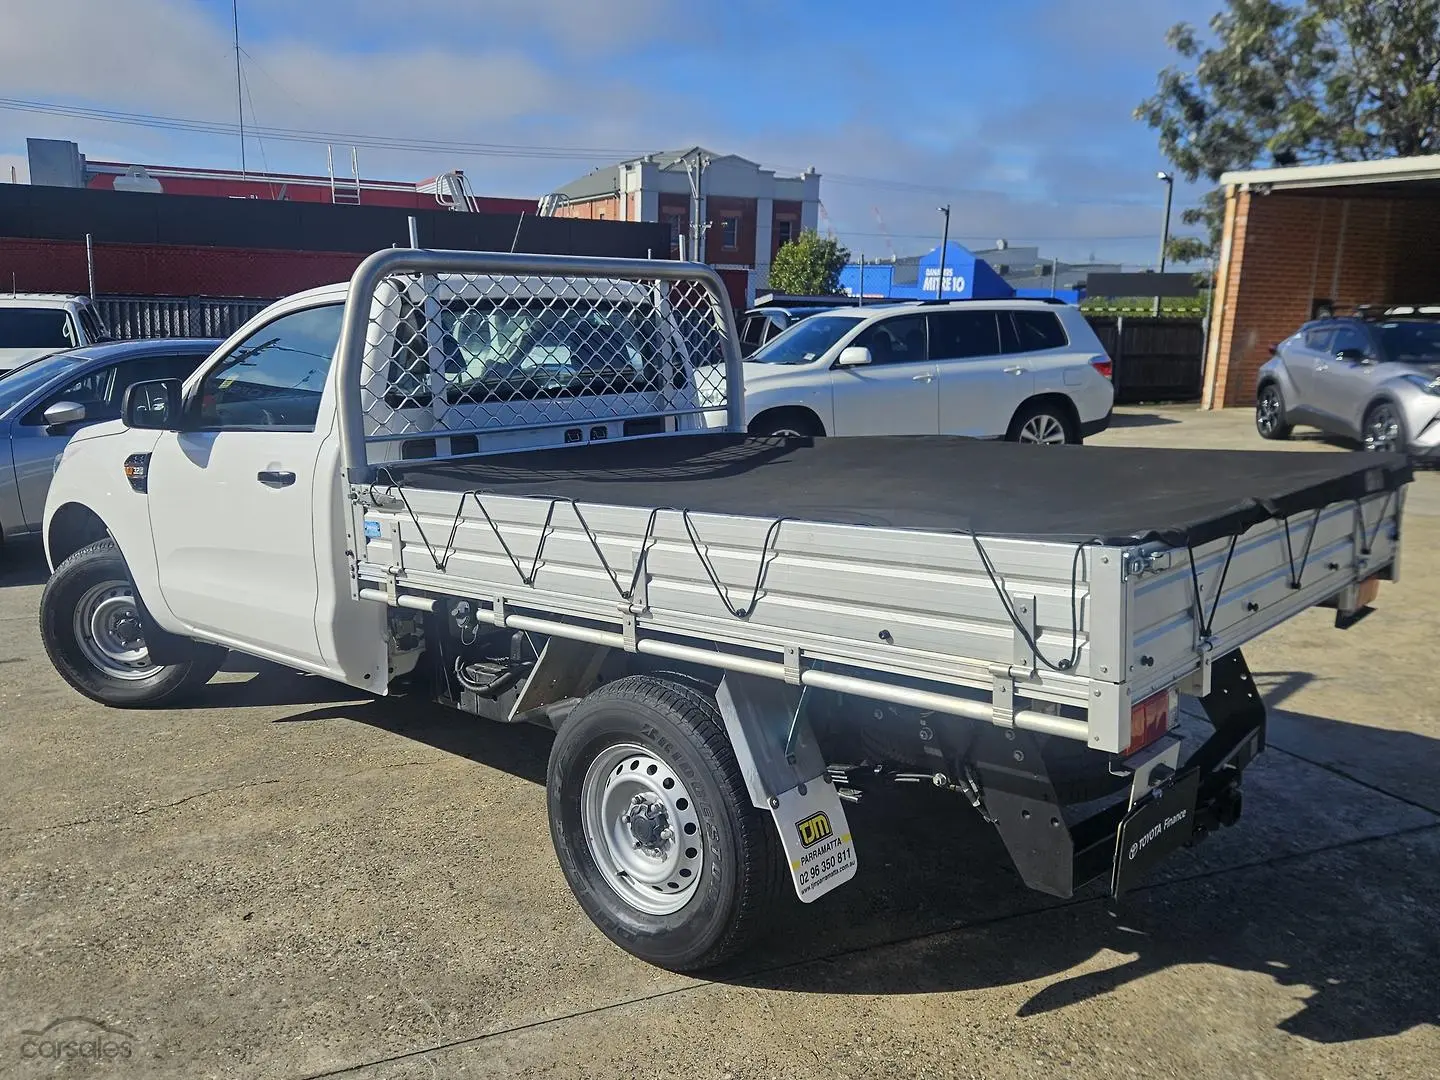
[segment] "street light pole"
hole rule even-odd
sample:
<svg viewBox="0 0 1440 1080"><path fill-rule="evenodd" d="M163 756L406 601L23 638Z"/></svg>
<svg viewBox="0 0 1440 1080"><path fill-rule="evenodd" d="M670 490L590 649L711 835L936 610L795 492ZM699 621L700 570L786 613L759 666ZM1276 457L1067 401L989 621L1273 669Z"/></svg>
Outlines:
<svg viewBox="0 0 1440 1080"><path fill-rule="evenodd" d="M943 298L945 261L948 248L948 231L950 220L951 206L947 204L937 209L944 215L944 223L940 253L939 273L937 283L936 299Z"/></svg>
<svg viewBox="0 0 1440 1080"><path fill-rule="evenodd" d="M1164 275L1166 266L1169 232L1173 195L1174 179L1173 175L1163 171L1158 171L1156 177L1166 184L1166 193L1164 214L1159 255L1159 273ZM1161 297L1157 294L1154 300L1153 315L1159 317L1161 308Z"/></svg>

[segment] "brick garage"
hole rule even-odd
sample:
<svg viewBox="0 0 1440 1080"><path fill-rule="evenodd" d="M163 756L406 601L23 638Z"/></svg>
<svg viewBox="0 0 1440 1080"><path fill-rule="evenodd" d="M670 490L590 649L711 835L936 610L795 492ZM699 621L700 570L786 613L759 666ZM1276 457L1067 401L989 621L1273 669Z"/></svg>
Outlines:
<svg viewBox="0 0 1440 1080"><path fill-rule="evenodd" d="M1226 211L1206 367L1204 407L1250 406L1258 369L1269 357L1269 349L1311 318L1317 304L1331 304L1340 310L1360 304L1440 303L1440 156L1348 164L1278 169L1228 174L1220 178L1225 190Z"/></svg>

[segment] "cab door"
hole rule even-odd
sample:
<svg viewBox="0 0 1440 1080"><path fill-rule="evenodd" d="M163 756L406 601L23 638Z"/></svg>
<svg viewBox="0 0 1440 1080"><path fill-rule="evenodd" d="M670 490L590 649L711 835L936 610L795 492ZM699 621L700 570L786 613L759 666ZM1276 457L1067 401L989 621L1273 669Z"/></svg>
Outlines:
<svg viewBox="0 0 1440 1080"><path fill-rule="evenodd" d="M940 433L980 438L1003 437L1020 404L1032 394L1035 378L1029 357L1013 349L1006 356L1002 343L1000 318L1009 319L1009 312L990 309L951 310L929 313L931 353L936 365Z"/></svg>

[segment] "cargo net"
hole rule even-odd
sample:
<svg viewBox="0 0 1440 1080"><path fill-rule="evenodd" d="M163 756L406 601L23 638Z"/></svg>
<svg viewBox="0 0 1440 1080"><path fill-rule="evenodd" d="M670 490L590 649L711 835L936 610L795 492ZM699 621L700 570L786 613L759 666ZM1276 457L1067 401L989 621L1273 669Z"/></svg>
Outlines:
<svg viewBox="0 0 1440 1080"><path fill-rule="evenodd" d="M581 442L724 425L727 398L722 301L702 282L565 276L508 276L467 273L393 276L382 280L371 301L360 396L371 462L477 451L479 435L543 430L551 433L541 440L516 437L487 440L488 449ZM449 448L434 444L436 435L451 435Z"/></svg>

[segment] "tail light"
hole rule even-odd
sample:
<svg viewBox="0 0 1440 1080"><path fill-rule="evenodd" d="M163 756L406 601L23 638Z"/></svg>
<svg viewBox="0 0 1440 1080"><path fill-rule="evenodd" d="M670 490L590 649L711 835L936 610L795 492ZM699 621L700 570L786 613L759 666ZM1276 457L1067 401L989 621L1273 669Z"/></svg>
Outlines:
<svg viewBox="0 0 1440 1080"><path fill-rule="evenodd" d="M1106 356L1100 356L1091 359L1091 364L1101 376L1108 380L1113 379L1113 362Z"/></svg>
<svg viewBox="0 0 1440 1080"><path fill-rule="evenodd" d="M1278 344L1272 344L1268 346L1268 354L1272 357L1277 355L1278 351Z"/></svg>
<svg viewBox="0 0 1440 1080"><path fill-rule="evenodd" d="M1131 739L1123 754L1132 754L1148 745L1167 732L1175 723L1178 717L1179 699L1177 691L1173 687L1150 696L1132 707L1131 718Z"/></svg>

